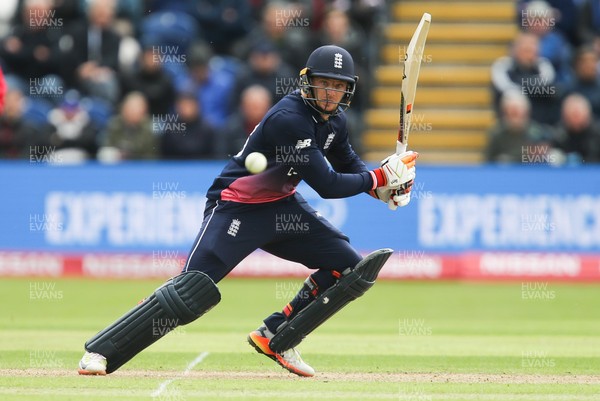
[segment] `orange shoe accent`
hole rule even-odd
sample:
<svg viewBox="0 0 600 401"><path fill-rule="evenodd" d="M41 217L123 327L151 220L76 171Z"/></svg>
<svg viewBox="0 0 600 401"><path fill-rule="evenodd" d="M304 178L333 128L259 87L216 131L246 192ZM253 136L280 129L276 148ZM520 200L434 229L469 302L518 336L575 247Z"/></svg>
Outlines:
<svg viewBox="0 0 600 401"><path fill-rule="evenodd" d="M302 371L297 369L293 366L288 363L280 354L276 353L270 349L269 345L270 339L262 336L259 331L253 331L247 337L249 344L253 346L257 352L266 356L272 359L277 362L280 366L292 373L305 377L313 377L314 375Z"/></svg>
<svg viewBox="0 0 600 401"><path fill-rule="evenodd" d="M259 332L253 330L248 336L248 340L251 345L257 350L257 352L261 353L274 359L275 352L270 349L269 344L270 339L265 337L261 336Z"/></svg>
<svg viewBox="0 0 600 401"><path fill-rule="evenodd" d="M78 374L81 375L93 375L104 376L107 374L106 371L96 372L92 372L82 369L78 369Z"/></svg>

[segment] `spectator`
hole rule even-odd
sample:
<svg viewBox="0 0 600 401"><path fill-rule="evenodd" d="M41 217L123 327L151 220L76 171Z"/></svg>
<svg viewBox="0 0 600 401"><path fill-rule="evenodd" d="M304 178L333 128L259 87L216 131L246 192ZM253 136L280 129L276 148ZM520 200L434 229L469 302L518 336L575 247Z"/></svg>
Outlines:
<svg viewBox="0 0 600 401"><path fill-rule="evenodd" d="M600 119L600 83L598 75L598 55L591 46L584 46L578 50L574 58L574 70L575 74L574 79L568 90L570 92L576 92L582 94L590 102L595 119Z"/></svg>
<svg viewBox="0 0 600 401"><path fill-rule="evenodd" d="M87 20L75 23L66 29L67 33L60 39L62 66L62 77L67 83L69 87L77 87L84 93L93 97L98 97L115 104L119 98L120 91L117 73L119 69L119 51L121 40L120 36L111 28L114 20L115 0L90 0Z"/></svg>
<svg viewBox="0 0 600 401"><path fill-rule="evenodd" d="M556 82L564 83L569 80L571 74L570 67L570 62L572 55L572 49L570 44L566 38L564 33L557 28L557 20L560 20L559 12L551 7L545 0L534 0L525 4L521 23L524 30L537 36L539 40L539 55L549 60L552 64L557 74Z"/></svg>
<svg viewBox="0 0 600 401"><path fill-rule="evenodd" d="M213 128L204 119L201 113L201 108L195 95L190 93L181 93L176 100L176 114L178 119L176 123L166 123L165 131L162 135L162 140L161 145L163 158L168 159L204 159L214 157L214 147L215 133Z"/></svg>
<svg viewBox="0 0 600 401"><path fill-rule="evenodd" d="M240 100L240 94L248 87L254 85L260 85L268 89L272 99L279 100L285 95L291 92L297 88L297 79L298 73L282 61L275 47L270 42L262 42L254 46L249 56L247 68L241 68L236 79L235 88L232 92L232 110L236 109Z"/></svg>
<svg viewBox="0 0 600 401"><path fill-rule="evenodd" d="M18 8L20 0L3 0L0 4L0 38L2 38L9 34L10 30L14 27L14 18L17 13Z"/></svg>
<svg viewBox="0 0 600 401"><path fill-rule="evenodd" d="M196 8L196 15L199 21L203 38L212 45L213 49L219 54L229 54L231 45L250 31L252 27L251 10L247 0L199 0L195 2Z"/></svg>
<svg viewBox="0 0 600 401"><path fill-rule="evenodd" d="M110 148L118 149L118 160L155 159L158 154L158 145L157 137L153 131L151 122L148 113L148 103L142 92L130 92L124 99L122 103L120 115L116 116L109 122L105 139L104 146ZM106 155L106 149L102 148L100 153Z"/></svg>
<svg viewBox="0 0 600 401"><path fill-rule="evenodd" d="M581 45L592 45L596 51L600 53L600 2L593 0L579 0L579 14L576 20L578 27L578 33Z"/></svg>
<svg viewBox="0 0 600 401"><path fill-rule="evenodd" d="M326 14L322 30L315 45L320 46L330 44L341 46L348 50L353 57L353 59L357 59L359 64L364 63L364 49L365 37L363 32L353 27L347 13L336 9L332 9Z"/></svg>
<svg viewBox="0 0 600 401"><path fill-rule="evenodd" d="M368 33L373 32L377 30L376 24L380 21L387 8L385 0L351 0L349 6L350 6L347 12L352 21L356 23L361 28L363 32ZM336 0L334 3L349 4L344 0Z"/></svg>
<svg viewBox="0 0 600 401"><path fill-rule="evenodd" d="M175 98L175 89L171 77L165 72L159 59L158 60L152 46L146 46L139 58L139 64L135 70L128 73L122 74L121 85L124 93L135 91L141 92L148 101L150 114L154 115L161 114L166 114L172 111Z"/></svg>
<svg viewBox="0 0 600 401"><path fill-rule="evenodd" d="M337 45L348 50L355 61L355 72L360 78L357 84L356 94L352 102L352 110L359 113L363 108L361 93L366 92L364 85L368 79L365 62L366 61L365 46L366 38L363 32L353 27L347 13L336 9L332 9L326 14L322 30L315 47L331 44Z"/></svg>
<svg viewBox="0 0 600 401"><path fill-rule="evenodd" d="M565 98L562 105L561 114L561 122L559 125L555 142L555 146L561 150L566 156L568 161L572 163L596 163L600 162L600 127L593 118L590 104L586 98L579 94L571 94Z"/></svg>
<svg viewBox="0 0 600 401"><path fill-rule="evenodd" d="M308 40L308 30L310 20L302 7L297 4L275 1L267 4L264 9L261 24L257 26L247 35L246 39L237 44L234 49L234 55L240 59L246 60L253 46L257 43L268 41L274 44L282 59L296 71L300 71L304 66L304 54L310 53L310 44Z"/></svg>
<svg viewBox="0 0 600 401"><path fill-rule="evenodd" d="M517 5L517 24L523 27L529 24L528 20L532 21L537 18L543 17L546 21L546 27L556 29L564 38L568 40L569 44L574 47L581 45L581 38L578 26L578 20L580 4L583 0L545 0L544 2L549 7L548 15L528 13L530 3L539 2L538 0L518 0Z"/></svg>
<svg viewBox="0 0 600 401"><path fill-rule="evenodd" d="M231 95L234 82L234 77L232 73L224 68L221 63L215 62L212 51L206 43L202 42L196 42L190 48L187 59L188 71L188 76L184 84L179 87L179 92L192 92L196 94L200 107L205 118L209 124L216 128L222 127L225 123L230 109Z"/></svg>
<svg viewBox="0 0 600 401"><path fill-rule="evenodd" d="M72 90L65 94L65 98L59 107L52 110L47 118L53 127L53 132L50 138L50 143L55 149L51 159L68 163L76 163L95 157L97 149L97 133L90 119L88 112L81 106L80 101L79 94Z"/></svg>
<svg viewBox="0 0 600 401"><path fill-rule="evenodd" d="M17 75L28 83L30 79L58 73L57 47L60 34L59 20L51 17L53 9L51 0L26 0L21 15L22 23L14 27L11 32L2 42L0 50L0 57L5 63L7 74L13 74Z"/></svg>
<svg viewBox="0 0 600 401"><path fill-rule="evenodd" d="M559 109L559 93L555 79L556 75L551 63L546 59L539 56L539 38L531 33L520 33L513 42L512 55L499 58L492 64L492 83L496 108L498 111L498 103L501 96L508 90L516 90L528 96L531 104L531 117L536 121L547 124L553 124L558 121Z"/></svg>
<svg viewBox="0 0 600 401"><path fill-rule="evenodd" d="M38 156L43 156L48 149L48 145L49 125L43 125L37 126L27 121L24 117L24 112L26 99L20 90L11 87L6 93L6 106L3 113L0 116L0 157L5 159L28 158L30 155L30 147L35 146L37 150L33 153Z"/></svg>
<svg viewBox="0 0 600 401"><path fill-rule="evenodd" d="M227 124L217 136L217 157L223 158L227 158L241 150L248 136L262 119L273 104L273 99L270 91L260 85L251 85L242 92L240 104L237 112L230 117Z"/></svg>
<svg viewBox="0 0 600 401"><path fill-rule="evenodd" d="M530 119L530 101L518 90L509 90L501 97L501 119L489 132L489 140L485 157L488 162L515 163L520 163L524 161L524 157L535 156L537 152L545 152L549 150L548 144L551 137L551 130ZM535 161L534 157L530 158Z"/></svg>

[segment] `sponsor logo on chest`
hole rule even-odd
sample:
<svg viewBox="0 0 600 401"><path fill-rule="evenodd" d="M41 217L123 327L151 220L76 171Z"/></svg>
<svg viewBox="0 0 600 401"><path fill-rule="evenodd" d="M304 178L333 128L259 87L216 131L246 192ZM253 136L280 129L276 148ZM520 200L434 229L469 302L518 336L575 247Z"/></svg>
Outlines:
<svg viewBox="0 0 600 401"><path fill-rule="evenodd" d="M333 141L335 137L335 133L334 132L330 132L332 133L328 134L326 141L323 148L325 150L329 148Z"/></svg>

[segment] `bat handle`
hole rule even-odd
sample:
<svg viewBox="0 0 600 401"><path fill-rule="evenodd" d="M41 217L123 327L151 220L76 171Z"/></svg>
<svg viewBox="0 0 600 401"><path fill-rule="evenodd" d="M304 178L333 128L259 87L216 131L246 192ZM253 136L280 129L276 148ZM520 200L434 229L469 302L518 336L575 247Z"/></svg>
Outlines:
<svg viewBox="0 0 600 401"><path fill-rule="evenodd" d="M396 150L396 154L399 155L405 152L406 152L407 148L407 144L404 144L400 142L397 142Z"/></svg>

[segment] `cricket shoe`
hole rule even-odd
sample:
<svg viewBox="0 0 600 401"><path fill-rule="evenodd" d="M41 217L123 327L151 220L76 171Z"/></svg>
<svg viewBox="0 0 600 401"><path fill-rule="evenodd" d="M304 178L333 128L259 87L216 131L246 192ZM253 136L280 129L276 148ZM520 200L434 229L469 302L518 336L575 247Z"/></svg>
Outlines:
<svg viewBox="0 0 600 401"><path fill-rule="evenodd" d="M266 356L272 359L285 369L299 376L310 377L314 376L315 370L303 361L298 351L294 348L289 349L281 353L277 353L271 350L269 346L270 339L275 335L272 333L264 325L248 334L248 343L253 346L257 352Z"/></svg>
<svg viewBox="0 0 600 401"><path fill-rule="evenodd" d="M79 368L78 373L81 375L106 375L107 361L105 357L100 354L86 351L79 363Z"/></svg>

